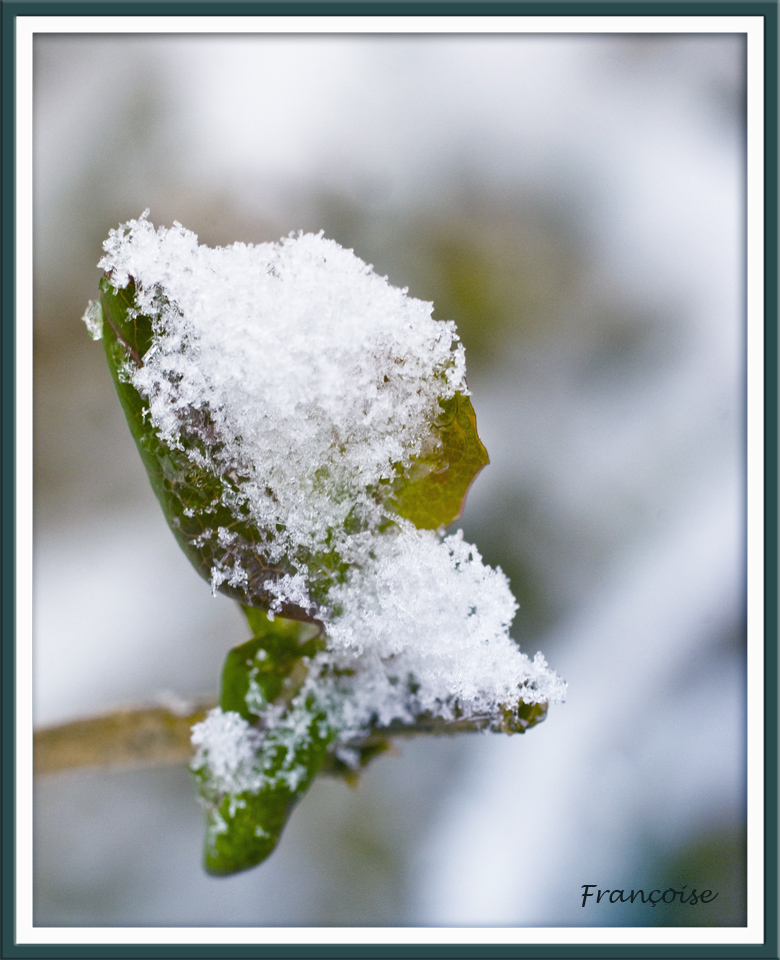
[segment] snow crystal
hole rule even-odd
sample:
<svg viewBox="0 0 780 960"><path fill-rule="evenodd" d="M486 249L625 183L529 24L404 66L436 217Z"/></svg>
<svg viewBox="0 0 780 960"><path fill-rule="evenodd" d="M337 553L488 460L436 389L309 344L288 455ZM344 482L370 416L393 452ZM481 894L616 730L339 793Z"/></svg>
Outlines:
<svg viewBox="0 0 780 960"><path fill-rule="evenodd" d="M263 789L283 785L294 792L308 773L305 763L299 759L299 753L311 740L310 725L311 717L304 700L298 699L288 711L278 705L270 705L264 719L266 730L259 730L234 711L223 711L218 707L209 711L204 720L192 726L191 741L197 751L191 763L191 769L207 773L210 794L219 797L226 795L235 798L244 793L256 794ZM231 800L230 818L235 814L234 800Z"/></svg>
<svg viewBox="0 0 780 960"><path fill-rule="evenodd" d="M230 483L225 485L226 506L238 504L259 530L273 532L262 545L265 564L284 562L285 573L264 583L274 612L289 603L314 613L324 624L327 647L311 661L309 687L344 666L355 679L349 703L339 706L341 727L358 730L370 721L412 720L421 710L443 717L487 714L519 703L562 700L565 686L539 656L529 661L508 634L516 605L503 572L485 565L476 549L457 535L445 537L389 514L379 493L439 442L433 429L442 401L467 392L464 354L453 323L432 320L432 306L393 286L351 252L319 234L296 234L274 243L208 249L179 224L155 230L144 215L111 232L100 264L117 290L134 281L138 310L152 318L154 339L140 366L128 366L124 374L148 402L152 422L163 439ZM196 728L201 758L226 784L237 780L256 745L250 727L236 715L215 714ZM212 587L245 584L248 574L232 546L237 534L224 528L202 533L226 551L211 569ZM325 587L315 581L309 564L322 555L335 558ZM198 445L182 443L184 426L200 431ZM91 332L98 329L98 315L89 309Z"/></svg>
<svg viewBox="0 0 780 960"><path fill-rule="evenodd" d="M102 329L103 321L102 308L99 301L90 300L82 319L86 325L89 333L93 340L100 340L102 337Z"/></svg>
<svg viewBox="0 0 780 960"><path fill-rule="evenodd" d="M237 713L213 708L207 715L205 719L192 727L191 742L196 748L196 754L192 762L192 768L196 770L208 768L211 780L217 791L235 795L244 792L256 779L254 771L256 755L262 744L262 735Z"/></svg>

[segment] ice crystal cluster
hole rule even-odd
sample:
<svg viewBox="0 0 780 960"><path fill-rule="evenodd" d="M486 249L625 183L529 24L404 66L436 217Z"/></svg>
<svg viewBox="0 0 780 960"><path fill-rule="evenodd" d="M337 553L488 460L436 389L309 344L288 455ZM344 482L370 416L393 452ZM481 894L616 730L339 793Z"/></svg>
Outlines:
<svg viewBox="0 0 780 960"><path fill-rule="evenodd" d="M262 730L236 714L216 710L194 731L200 759L224 791L235 796L244 788L257 789L259 741L295 723L327 723L346 740L368 727L412 722L422 714L445 719L491 716L498 710L563 699L564 685L539 655L530 661L508 634L517 605L502 571L485 565L475 547L441 529L421 529L394 509L392 492L426 468L442 443L435 427L445 402L467 395L464 352L453 323L433 320L432 306L391 285L351 252L320 235L296 234L275 243L208 248L180 224L156 230L144 215L111 232L100 264L115 292L133 288L133 304L127 315L150 317L152 334L142 356L128 356L117 373L145 402L144 416L160 443L218 481L217 506L240 518L242 524L210 523L207 511L191 547L209 545L211 588L260 593L270 614L295 610L322 625L323 643L307 661L307 679L286 712L268 703ZM92 303L85 318L93 336L100 336L102 312ZM255 530L253 543L237 530Z"/></svg>

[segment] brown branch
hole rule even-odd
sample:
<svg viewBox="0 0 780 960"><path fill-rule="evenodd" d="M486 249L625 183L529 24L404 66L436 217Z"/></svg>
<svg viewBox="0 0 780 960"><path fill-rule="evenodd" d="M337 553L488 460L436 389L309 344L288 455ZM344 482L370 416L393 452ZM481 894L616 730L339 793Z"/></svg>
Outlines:
<svg viewBox="0 0 780 960"><path fill-rule="evenodd" d="M192 725L200 721L217 702L212 700L187 705L182 709L160 706L119 709L111 713L40 729L33 732L33 768L35 776L83 768L124 769L188 764L193 755L190 737ZM429 717L420 719L412 726L397 722L341 746L365 752L366 757L388 748L390 738L430 734L439 735L502 729L501 725L489 717L463 719L452 721ZM321 772L327 774L349 776L349 769L333 754L329 754ZM538 708L538 715L528 726L543 718L546 708ZM521 732L522 725L513 731Z"/></svg>
<svg viewBox="0 0 780 960"><path fill-rule="evenodd" d="M190 734L192 725L202 719L215 702L203 702L180 711L160 706L122 709L108 714L70 722L37 730L33 734L33 767L35 775L45 774L86 767L117 768L131 768L186 764L192 756Z"/></svg>

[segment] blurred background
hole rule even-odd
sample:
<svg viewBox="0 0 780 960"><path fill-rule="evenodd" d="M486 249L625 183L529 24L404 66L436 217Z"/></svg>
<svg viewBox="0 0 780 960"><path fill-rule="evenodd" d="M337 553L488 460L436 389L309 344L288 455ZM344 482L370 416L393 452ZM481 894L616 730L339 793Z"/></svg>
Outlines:
<svg viewBox="0 0 780 960"><path fill-rule="evenodd" d="M502 566L521 605L512 634L530 656L540 649L569 684L569 700L525 736L472 735L404 743L367 770L356 789L324 779L314 784L267 864L231 879L209 879L201 867L203 816L187 769L80 772L38 780L35 786L35 924L53 926L190 925L741 925L745 923L744 238L745 38L726 35L49 36L35 41L35 717L39 726L158 698L215 694L224 654L248 637L239 608L211 593L178 550L154 498L123 418L100 346L90 340L80 318L97 291L97 261L109 229L150 207L154 225L184 224L209 245L274 240L294 230L322 230L459 326L480 433L493 461L475 482L460 526L490 564ZM709 888L719 895L709 906L581 905L583 883L606 888Z"/></svg>

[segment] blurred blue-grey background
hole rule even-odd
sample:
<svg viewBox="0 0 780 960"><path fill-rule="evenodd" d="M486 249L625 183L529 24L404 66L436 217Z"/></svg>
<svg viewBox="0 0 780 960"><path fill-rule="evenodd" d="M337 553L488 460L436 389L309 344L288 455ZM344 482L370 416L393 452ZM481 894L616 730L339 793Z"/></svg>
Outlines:
<svg viewBox="0 0 780 960"><path fill-rule="evenodd" d="M110 228L150 207L154 224L180 222L209 244L275 240L293 230L323 230L460 327L479 428L493 461L474 484L461 526L489 563L505 569L521 607L512 633L530 656L540 649L569 684L569 700L526 736L466 736L403 743L368 769L356 790L325 779L313 785L268 863L230 880L207 878L201 867L202 813L187 769L71 773L35 782L35 923L43 925L740 925L745 923L744 234L745 38L726 35L113 36L48 34L35 40L35 717L40 726L162 696L214 694L225 651L248 638L237 606L210 595L169 534L127 430L102 354L78 318L96 292L101 244ZM707 906L581 905L583 883L605 888L708 887L720 894Z"/></svg>

